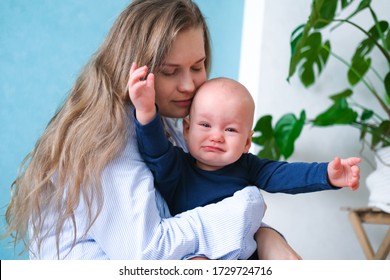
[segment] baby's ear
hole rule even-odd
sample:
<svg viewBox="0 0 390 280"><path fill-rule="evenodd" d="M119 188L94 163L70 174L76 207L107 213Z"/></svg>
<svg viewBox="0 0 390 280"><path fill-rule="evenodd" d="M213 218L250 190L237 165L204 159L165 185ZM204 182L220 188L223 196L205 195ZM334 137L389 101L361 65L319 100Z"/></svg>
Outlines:
<svg viewBox="0 0 390 280"><path fill-rule="evenodd" d="M251 146L252 141L251 140L252 137L254 133L253 129L248 136L247 140L246 141L244 149L244 153L248 153Z"/></svg>
<svg viewBox="0 0 390 280"><path fill-rule="evenodd" d="M185 140L187 141L187 139L189 132L190 122L188 117L184 118L183 119L183 135Z"/></svg>

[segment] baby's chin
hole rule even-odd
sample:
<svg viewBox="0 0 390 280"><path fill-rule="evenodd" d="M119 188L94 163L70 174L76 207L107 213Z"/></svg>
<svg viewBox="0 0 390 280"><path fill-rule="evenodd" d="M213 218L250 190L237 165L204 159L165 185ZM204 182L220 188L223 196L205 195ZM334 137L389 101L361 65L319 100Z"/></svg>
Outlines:
<svg viewBox="0 0 390 280"><path fill-rule="evenodd" d="M211 161L203 159L204 160L200 161L199 158L196 163L197 167L203 170L208 171L216 171L220 169L221 169L227 165L231 164L230 163L226 164L219 162Z"/></svg>

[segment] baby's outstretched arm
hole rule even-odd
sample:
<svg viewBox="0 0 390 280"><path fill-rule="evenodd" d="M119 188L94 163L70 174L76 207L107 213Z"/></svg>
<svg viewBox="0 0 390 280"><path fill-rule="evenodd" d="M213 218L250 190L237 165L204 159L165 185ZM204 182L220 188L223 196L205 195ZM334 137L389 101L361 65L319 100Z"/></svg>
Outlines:
<svg viewBox="0 0 390 280"><path fill-rule="evenodd" d="M357 157L352 157L345 159L341 159L337 157L329 163L327 171L328 175L329 182L334 186L339 187L348 187L354 190L358 189L360 182L360 169L358 165L361 161L361 159Z"/></svg>
<svg viewBox="0 0 390 280"><path fill-rule="evenodd" d="M150 73L147 75L147 66L144 66L137 68L137 64L133 63L130 70L130 75L128 85L128 92L131 100L136 110L136 117L138 121L142 124L146 124L152 120L156 113L155 100L154 77L153 73ZM148 76L145 78L146 75Z"/></svg>

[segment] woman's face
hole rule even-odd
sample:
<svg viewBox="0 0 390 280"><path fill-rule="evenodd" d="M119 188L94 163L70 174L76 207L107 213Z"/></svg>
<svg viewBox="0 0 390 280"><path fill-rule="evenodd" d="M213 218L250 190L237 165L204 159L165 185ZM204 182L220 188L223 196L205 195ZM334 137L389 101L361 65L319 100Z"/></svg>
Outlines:
<svg viewBox="0 0 390 280"><path fill-rule="evenodd" d="M182 118L188 115L195 91L206 81L206 71L204 63L206 56L204 48L203 28L192 28L187 30L180 32L175 39L169 52L162 66L155 76L156 102L159 107L160 112L162 116L177 118Z"/></svg>

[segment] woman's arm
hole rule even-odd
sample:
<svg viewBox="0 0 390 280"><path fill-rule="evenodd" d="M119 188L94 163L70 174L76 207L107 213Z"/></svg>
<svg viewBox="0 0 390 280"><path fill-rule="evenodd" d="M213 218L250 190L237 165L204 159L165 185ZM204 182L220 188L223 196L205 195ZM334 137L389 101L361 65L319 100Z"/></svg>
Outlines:
<svg viewBox="0 0 390 280"><path fill-rule="evenodd" d="M111 193L109 198L105 200L104 209L93 227L93 237L110 259L181 259L196 255L206 256L211 259L244 259L250 256L255 249L256 245L253 237L260 224L261 217L257 217L257 213L262 213L259 192L255 187L248 188L221 202L185 212L172 218L161 218L167 215L167 208L161 196L154 190L153 181L143 178L139 185L130 192L123 192L123 188L118 189L110 188L106 190Z"/></svg>
<svg viewBox="0 0 390 280"><path fill-rule="evenodd" d="M262 248L258 253L260 259L265 260L300 260L302 259L293 249L282 236L279 232L269 227L262 226L256 234L256 241L262 245L258 247Z"/></svg>
<svg viewBox="0 0 390 280"><path fill-rule="evenodd" d="M154 177L154 186L161 194L171 210L173 214L177 204L178 206L177 193L180 192L183 173L183 151L172 144L168 139L165 133L163 125L159 111L157 111L154 117L146 124L141 123L134 117L133 119L137 137L138 148L143 160L151 171Z"/></svg>

